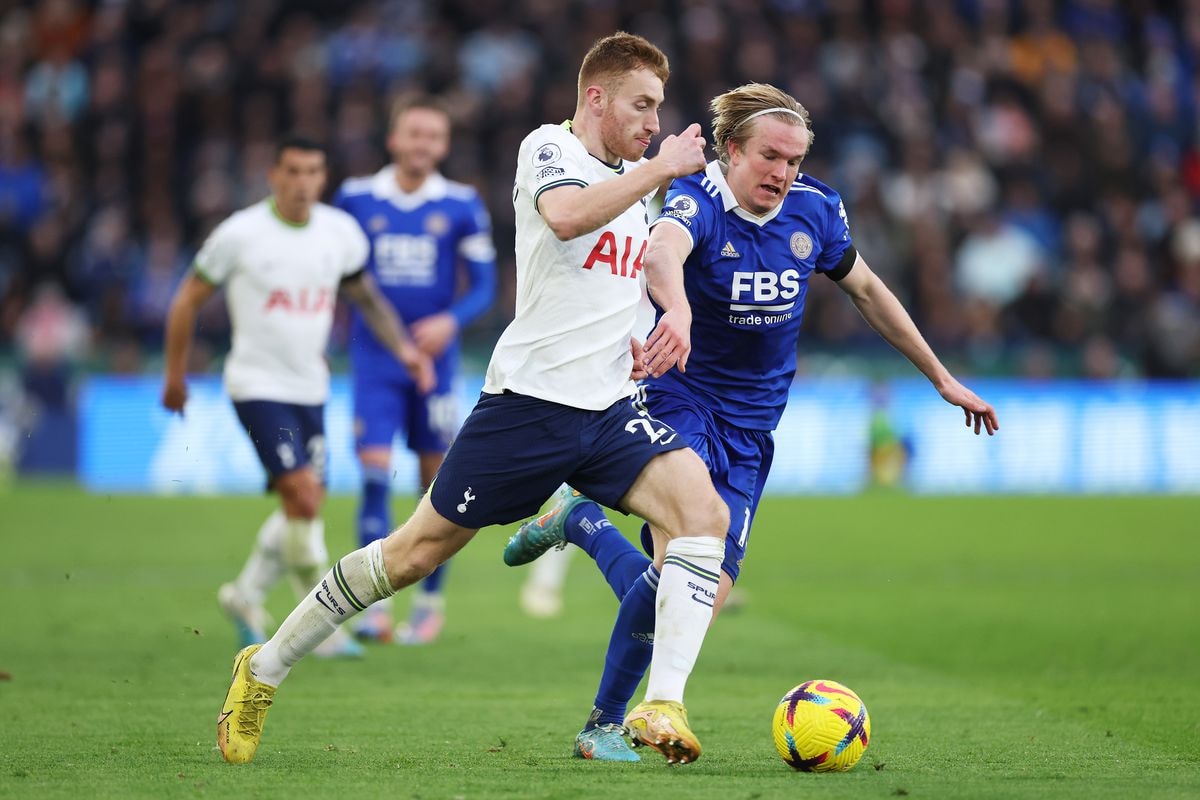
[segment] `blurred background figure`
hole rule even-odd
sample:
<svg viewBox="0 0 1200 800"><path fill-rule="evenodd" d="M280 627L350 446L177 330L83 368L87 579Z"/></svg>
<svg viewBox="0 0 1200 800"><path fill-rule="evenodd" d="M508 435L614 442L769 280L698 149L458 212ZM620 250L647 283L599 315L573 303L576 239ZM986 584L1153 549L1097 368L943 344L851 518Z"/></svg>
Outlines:
<svg viewBox="0 0 1200 800"><path fill-rule="evenodd" d="M511 313L515 288L511 157L523 133L570 104L579 44L622 27L662 44L675 66L664 129L704 115L706 99L744 81L770 81L793 92L817 118L812 172L843 188L847 210L886 278L940 353L977 376L1195 378L1200 375L1198 315L1200 156L1194 65L1200 55L1200 5L1034 0L805 3L776 0L734 4L656 0L638 3L353 0L347 3L107 2L17 0L0 5L0 366L11 384L21 372L17 325L45 283L84 315L90 345L63 373L67 384L91 369L153 374L162 355L156 324L165 297L216 222L261 196L273 138L296 127L331 141L331 187L387 161L388 110L395 96L415 92L440 96L455 128L455 144L439 171L476 189L492 218L497 253L497 302L459 333L464 369L477 371ZM829 290L812 296L801 367L810 375L842 373L849 362L894 375L874 336ZM198 330L197 367L218 368L202 356L229 346L225 313L213 303ZM329 352L336 370L346 370L349 320L340 313Z"/></svg>
<svg viewBox="0 0 1200 800"><path fill-rule="evenodd" d="M358 519L359 544L364 547L391 532L390 498L392 441L402 432L406 447L417 456L421 494L431 485L462 422L457 399L460 331L488 310L495 297L495 257L489 216L475 188L445 179L437 170L450 150L451 120L441 101L431 96L414 96L400 99L392 109L387 144L393 162L372 175L347 180L338 191L333 204L354 216L372 245L366 268L390 304L396 309L414 341L436 364L437 384L430 393L420 392L407 372L371 334L360 314L352 314L349 348L354 378L354 428L362 481ZM426 644L437 638L444 623L443 583L449 566L444 562L423 580L413 597L409 620L395 630L395 640L402 644ZM354 632L361 639L386 642L394 639L390 597L377 602L364 613Z"/></svg>

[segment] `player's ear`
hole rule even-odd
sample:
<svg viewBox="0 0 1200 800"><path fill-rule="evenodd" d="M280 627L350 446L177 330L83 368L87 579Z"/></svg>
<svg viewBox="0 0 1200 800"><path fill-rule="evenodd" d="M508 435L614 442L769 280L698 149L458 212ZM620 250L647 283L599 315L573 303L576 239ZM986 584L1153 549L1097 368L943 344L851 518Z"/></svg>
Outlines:
<svg viewBox="0 0 1200 800"><path fill-rule="evenodd" d="M736 142L730 139L726 144L724 154L718 154L719 156L723 155L724 156L723 160L725 164L732 165L735 155L740 152Z"/></svg>
<svg viewBox="0 0 1200 800"><path fill-rule="evenodd" d="M603 87L597 84L594 84L587 87L585 91L586 105L589 110L596 114L602 113L606 102L606 93Z"/></svg>

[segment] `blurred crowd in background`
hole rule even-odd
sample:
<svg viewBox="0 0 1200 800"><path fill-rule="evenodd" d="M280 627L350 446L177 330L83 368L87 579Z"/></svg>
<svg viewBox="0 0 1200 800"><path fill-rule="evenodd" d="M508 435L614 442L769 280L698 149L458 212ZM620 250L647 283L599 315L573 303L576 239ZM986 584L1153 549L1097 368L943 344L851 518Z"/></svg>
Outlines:
<svg viewBox="0 0 1200 800"><path fill-rule="evenodd" d="M621 28L645 35L669 53L672 69L662 121L663 135L709 119L708 99L747 80L771 82L791 91L813 114L816 141L802 168L843 194L857 247L904 301L935 348L965 376L1100 377L1200 377L1200 1L1124 3L1108 0L486 0L0 0L0 361L47 405L66 401L71 369L153 374L160 364L163 323L171 294L207 233L226 215L263 197L276 135L294 129L324 140L330 149L330 194L344 177L372 172L387 162L383 143L390 100L409 90L430 90L448 98L456 135L446 175L479 187L493 217L501 278L501 295L489 315L466 333L468 348L484 359L512 312L514 287L512 182L518 143L532 127L572 116L578 63L593 39ZM816 280L810 301L800 369L819 374L862 359L894 362L830 282ZM228 323L221 303L213 302L200 325L195 368L213 368L227 343Z"/></svg>

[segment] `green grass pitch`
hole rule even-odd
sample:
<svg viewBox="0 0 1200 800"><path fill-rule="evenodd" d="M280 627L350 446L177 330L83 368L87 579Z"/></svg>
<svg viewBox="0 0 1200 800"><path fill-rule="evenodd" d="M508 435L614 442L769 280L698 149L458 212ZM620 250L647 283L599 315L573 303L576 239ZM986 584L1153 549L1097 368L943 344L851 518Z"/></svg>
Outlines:
<svg viewBox="0 0 1200 800"><path fill-rule="evenodd" d="M499 557L509 529L487 529L455 560L448 584L448 623L442 641L424 648L373 648L360 663L304 661L281 689L254 764L228 767L214 748L215 717L227 685L234 635L215 605L215 589L236 572L259 523L273 507L269 498L159 498L88 495L75 488L18 484L0 490L0 720L0 797L573 798L1147 798L1200 797L1200 498L916 498L893 493L844 498L767 498L761 511L740 586L747 601L714 626L688 688L687 702L705 753L698 763L674 769L650 752L639 765L600 764L571 759L571 742L591 705L616 604L589 560L576 556L563 618L540 622L521 616L516 598L524 570L505 568ZM849 774L794 774L774 753L768 724L779 696L806 678L831 678L856 689L872 713L873 737L863 761ZM337 556L352 547L353 499L333 498L327 507L330 550ZM270 599L277 616L292 606L282 589ZM398 500L397 517L412 505Z"/></svg>

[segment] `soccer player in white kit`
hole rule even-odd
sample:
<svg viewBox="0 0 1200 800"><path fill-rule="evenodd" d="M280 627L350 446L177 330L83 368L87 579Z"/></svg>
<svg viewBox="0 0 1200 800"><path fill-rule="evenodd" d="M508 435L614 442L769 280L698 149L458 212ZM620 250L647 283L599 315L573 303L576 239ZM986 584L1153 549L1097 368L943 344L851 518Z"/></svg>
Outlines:
<svg viewBox="0 0 1200 800"><path fill-rule="evenodd" d="M729 514L699 457L668 427L649 416L631 380L645 375L641 347L631 336L641 292L639 278L648 239L647 198L669 180L701 170L706 162L698 124L664 140L655 159L642 159L655 134L668 68L664 54L642 37L618 33L596 42L580 68L576 113L567 124L542 126L525 138L519 151L515 187L517 283L516 315L495 348L481 397L450 449L435 482L408 521L390 535L340 559L264 645L247 647L235 657L231 684L218 717L217 742L226 761L242 764L253 759L276 689L294 665L343 622L376 601L418 581L468 543L480 527L517 521L534 513L564 481L611 507L653 519L669 538L661 563L654 648L645 701L633 709L627 721L633 735L674 762L694 761L701 753L681 700L711 617Z"/></svg>
<svg viewBox="0 0 1200 800"><path fill-rule="evenodd" d="M165 332L166 366L162 402L167 409L182 413L187 399L186 368L198 309L224 284L233 333L232 348L224 366L224 384L269 476L268 487L279 494L281 506L263 523L250 556L238 577L220 588L218 599L237 627L242 646L266 640L263 602L269 589L286 574L302 597L328 566L321 516L325 455L323 412L329 391L329 370L324 356L339 291L359 307L377 337L412 374L416 383L429 389L433 381L432 363L404 334L400 321L364 270L369 243L350 214L317 202L325 179L325 154L319 144L293 135L279 141L270 175L272 196L229 217L210 234L172 301ZM352 654L360 647L344 633L325 646L330 654Z"/></svg>

